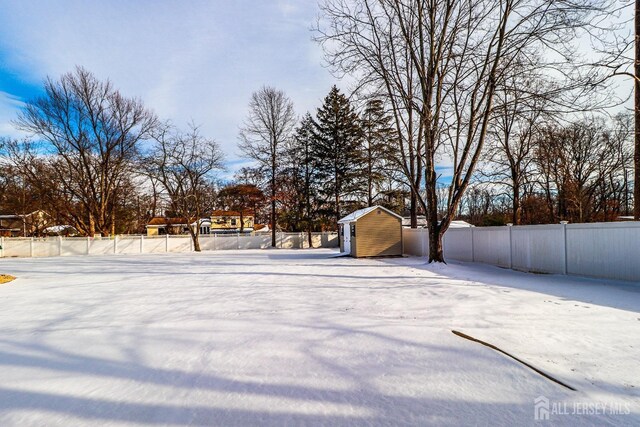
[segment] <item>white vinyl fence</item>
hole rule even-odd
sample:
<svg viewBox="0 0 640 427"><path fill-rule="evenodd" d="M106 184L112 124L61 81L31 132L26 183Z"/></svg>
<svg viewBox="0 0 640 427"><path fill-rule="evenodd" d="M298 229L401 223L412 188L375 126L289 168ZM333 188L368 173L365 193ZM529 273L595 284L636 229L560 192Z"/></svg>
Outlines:
<svg viewBox="0 0 640 427"><path fill-rule="evenodd" d="M518 270L533 272L578 275L640 282L640 222L620 222L616 223L557 224L522 226L454 228L445 233L443 244L445 258L464 261L485 263ZM427 256L429 247L427 229L405 229L403 233L405 254Z"/></svg>
<svg viewBox="0 0 640 427"><path fill-rule="evenodd" d="M0 238L0 257L43 257L89 255L122 254L159 253L170 252L188 252L193 251L192 237L181 235L149 236L136 236L126 235L122 236L100 238L78 237L24 238ZM271 247L271 234L246 235L234 234L218 234L216 235L201 235L199 239L201 250L259 249ZM309 247L307 233L277 233L277 247L293 249ZM339 242L337 233L312 233L312 247L339 247Z"/></svg>

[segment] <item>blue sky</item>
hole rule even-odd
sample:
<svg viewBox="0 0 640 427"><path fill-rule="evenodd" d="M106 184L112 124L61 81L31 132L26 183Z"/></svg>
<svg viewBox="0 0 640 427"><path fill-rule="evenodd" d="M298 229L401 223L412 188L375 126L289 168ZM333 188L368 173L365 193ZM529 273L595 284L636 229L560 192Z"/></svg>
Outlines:
<svg viewBox="0 0 640 427"><path fill-rule="evenodd" d="M271 85L283 90L291 97L299 114L316 109L333 83L346 88L344 82L338 82L322 65L322 49L313 41L310 29L319 13L314 0L219 0L199 1L139 0L135 1L113 0L103 2L80 0L39 1L35 0L0 0L0 136L19 136L10 123L23 101L38 95L45 76L57 77L81 64L102 79L108 78L126 95L139 97L162 118L181 126L192 120L201 127L204 134L221 142L232 170L242 164L236 145L238 129L244 119L250 94L264 85Z"/></svg>
<svg viewBox="0 0 640 427"><path fill-rule="evenodd" d="M25 100L38 95L46 75L55 78L81 64L102 79L110 79L124 94L140 98L163 119L169 119L181 127L192 121L199 125L206 136L216 138L226 153L229 171L222 176L228 178L247 161L242 159L236 147L238 130L244 119L251 93L264 85L271 85L283 90L291 97L299 115L315 110L334 83L344 90L348 89L348 83L336 80L322 65L322 49L310 39L318 11L316 0L114 0L102 1L80 0L0 0L0 132L0 136L21 136L10 123ZM620 79L619 83L623 99L632 89L629 81ZM449 161L442 160L443 176Z"/></svg>

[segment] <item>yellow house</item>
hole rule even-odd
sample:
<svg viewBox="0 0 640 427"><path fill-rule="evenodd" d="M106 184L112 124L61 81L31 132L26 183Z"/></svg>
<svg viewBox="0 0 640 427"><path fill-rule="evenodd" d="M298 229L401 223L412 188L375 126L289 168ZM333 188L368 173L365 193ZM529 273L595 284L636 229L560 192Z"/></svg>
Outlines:
<svg viewBox="0 0 640 427"><path fill-rule="evenodd" d="M211 213L210 222L210 232L213 233L220 231L238 231L242 228L245 231L253 231L254 225L254 214L250 212L245 212L241 213L237 211L216 210ZM243 225L241 228L241 222L242 221ZM206 235L210 233L202 233Z"/></svg>

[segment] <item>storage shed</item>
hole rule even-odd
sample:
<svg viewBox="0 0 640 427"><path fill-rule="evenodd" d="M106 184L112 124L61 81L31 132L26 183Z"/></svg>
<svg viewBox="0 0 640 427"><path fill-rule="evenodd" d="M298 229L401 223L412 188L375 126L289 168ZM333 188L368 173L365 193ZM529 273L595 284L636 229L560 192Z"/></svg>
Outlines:
<svg viewBox="0 0 640 427"><path fill-rule="evenodd" d="M402 243L402 217L391 211L381 206L371 206L351 213L338 221L341 252L349 254L354 257L401 256L403 248Z"/></svg>

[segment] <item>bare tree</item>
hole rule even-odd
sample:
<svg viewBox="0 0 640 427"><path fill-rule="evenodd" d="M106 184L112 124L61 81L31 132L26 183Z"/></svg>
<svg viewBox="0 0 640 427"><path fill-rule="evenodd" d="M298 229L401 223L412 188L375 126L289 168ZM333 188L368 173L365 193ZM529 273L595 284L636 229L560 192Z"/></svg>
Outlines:
<svg viewBox="0 0 640 427"><path fill-rule="evenodd" d="M18 128L28 132L47 142L50 149L45 153L53 156L47 160L53 167L49 170L56 175L54 180L69 198L80 205L82 214L75 218L76 225L88 235L93 235L96 231L106 235L116 233L116 207L119 202L118 198L127 196L122 190L131 174L140 141L147 138L157 122L155 115L145 108L139 100L124 97L108 81L101 81L84 68L77 67L74 72L65 74L57 81L47 78L44 89L44 95L27 103L15 122ZM43 152L34 152L35 144L21 147L30 149L21 158L27 162L20 165L26 173L38 173L27 163Z"/></svg>
<svg viewBox="0 0 640 427"><path fill-rule="evenodd" d="M425 204L429 233L429 261L443 262L442 237L454 217L480 157L492 119L497 86L516 59L527 66L539 69L547 65L556 70L561 67L561 61L551 58L540 59L535 53L542 47L553 50L564 61L572 56L571 43L575 38L576 30L588 24L593 14L601 10L604 0L472 0L468 1L432 0L325 0L321 5L325 20L319 29L329 63L334 69L363 77L363 85L372 80L385 89L390 98L401 98L420 118L425 176ZM437 163L445 158L452 167L445 215L438 216L438 184ZM396 67L408 68L408 73L395 73ZM414 92L410 96L406 88L413 88ZM409 84L406 76L416 79Z"/></svg>
<svg viewBox="0 0 640 427"><path fill-rule="evenodd" d="M271 87L266 86L258 91L253 93L249 105L249 111L248 116L240 132L240 142L239 147L246 156L254 160L261 166L269 181L269 196L271 207L271 213L270 217L272 237L272 247L276 247L276 209L278 173L280 172L282 156L285 149L285 141L291 137L296 123L296 118L292 101L288 98L284 92Z"/></svg>
<svg viewBox="0 0 640 427"><path fill-rule="evenodd" d="M599 78L600 82L620 77L630 80L633 84L633 109L635 126L634 137L634 168L635 172L634 185L634 220L640 220L640 0L633 1L613 2L609 8L609 12L607 16L608 24L603 26L601 22L596 23L590 33L593 51L600 55L596 61L586 65L593 66L601 72Z"/></svg>
<svg viewBox="0 0 640 427"><path fill-rule="evenodd" d="M628 141L623 135L617 132L612 133L610 128L602 118L588 116L580 120L572 122L566 125L550 124L541 129L535 141L535 161L540 184L545 192L549 211L554 219L564 219L579 222L589 222L597 219L608 220L614 213L620 213L619 199L614 201L614 195L624 183L621 173L624 169L623 162L628 162L629 152L625 146ZM615 202L616 206L610 206L610 202Z"/></svg>
<svg viewBox="0 0 640 427"><path fill-rule="evenodd" d="M487 168L480 173L489 178L493 183L504 187L512 203L512 223L518 226L521 222L523 193L533 179L534 165L534 140L537 136L537 129L542 126L548 114L545 108L548 103L544 97L536 95L545 91L533 86L546 84L540 76L515 68L519 72L506 76L496 90L496 106L494 110L495 117L488 133Z"/></svg>
<svg viewBox="0 0 640 427"><path fill-rule="evenodd" d="M141 160L140 165L144 173L159 183L169 200L171 210L185 221L190 235L193 241L195 251L200 251L199 239L200 229L200 220L205 212L213 208L214 199L211 190L214 172L223 169L223 155L216 141L202 136L196 126L190 125L188 132L181 132L166 123L153 134L154 145Z"/></svg>

